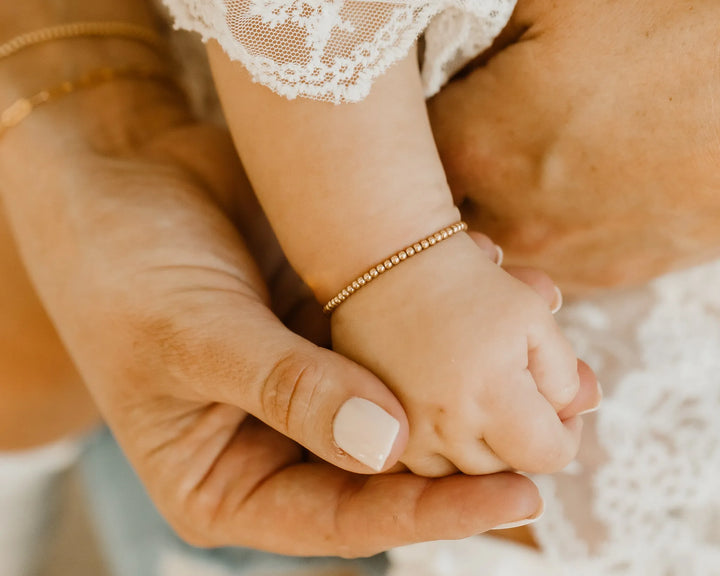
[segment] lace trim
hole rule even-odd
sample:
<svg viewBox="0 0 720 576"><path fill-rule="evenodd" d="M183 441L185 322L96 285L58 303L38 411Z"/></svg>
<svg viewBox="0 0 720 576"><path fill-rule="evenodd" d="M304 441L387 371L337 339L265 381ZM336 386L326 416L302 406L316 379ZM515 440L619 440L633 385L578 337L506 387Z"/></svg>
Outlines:
<svg viewBox="0 0 720 576"><path fill-rule="evenodd" d="M231 59L239 61L248 69L254 80L291 99L300 96L337 103L359 101L367 96L375 79L407 55L419 36L427 30L423 74L426 95L432 95L461 67L490 44L510 18L516 0L421 0L402 2L397 0L174 0L163 0L174 17L176 27L192 30L201 34L204 41L216 39Z"/></svg>

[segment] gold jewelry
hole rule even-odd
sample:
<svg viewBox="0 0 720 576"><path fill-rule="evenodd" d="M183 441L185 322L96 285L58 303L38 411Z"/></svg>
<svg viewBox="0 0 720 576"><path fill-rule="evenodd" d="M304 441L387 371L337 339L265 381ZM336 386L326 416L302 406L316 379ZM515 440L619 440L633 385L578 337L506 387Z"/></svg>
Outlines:
<svg viewBox="0 0 720 576"><path fill-rule="evenodd" d="M77 22L44 28L17 36L5 43L0 45L0 59L4 59L24 49L53 41L91 37L115 37L139 41L149 46L163 54L167 52L167 45L161 36L152 28L125 22L106 21L108 22Z"/></svg>
<svg viewBox="0 0 720 576"><path fill-rule="evenodd" d="M18 125L37 108L43 105L59 99L64 96L79 90L91 88L118 79L162 80L175 84L173 76L167 73L158 71L149 67L126 66L124 67L112 68L106 67L93 70L73 80L64 82L54 87L43 90L27 98L20 98L0 113L0 138L9 129Z"/></svg>
<svg viewBox="0 0 720 576"><path fill-rule="evenodd" d="M390 269L419 253L434 246L458 233L468 229L467 223L460 221L438 231L392 255L384 261L379 263L357 278L342 290L323 307L323 313L330 314L348 298L353 294Z"/></svg>

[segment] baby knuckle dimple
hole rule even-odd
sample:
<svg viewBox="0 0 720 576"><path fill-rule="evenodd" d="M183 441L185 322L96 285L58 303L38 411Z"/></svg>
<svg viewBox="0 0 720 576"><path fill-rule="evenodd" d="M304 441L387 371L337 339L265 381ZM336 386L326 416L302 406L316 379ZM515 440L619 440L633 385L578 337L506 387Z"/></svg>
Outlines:
<svg viewBox="0 0 720 576"><path fill-rule="evenodd" d="M457 473L458 469L452 461L440 453L429 453L425 454L410 454L403 458L402 462L413 474L429 478L438 478L448 476Z"/></svg>
<svg viewBox="0 0 720 576"><path fill-rule="evenodd" d="M492 450L484 439L480 438L474 443L467 445L458 446L450 456L460 472L467 475L484 475L509 470L510 466L503 460Z"/></svg>
<svg viewBox="0 0 720 576"><path fill-rule="evenodd" d="M296 432L301 432L307 417L311 400L318 389L322 387L325 376L325 372L316 358L295 351L291 351L277 360L263 382L261 392L261 407L265 415L275 428L282 433L291 436Z"/></svg>

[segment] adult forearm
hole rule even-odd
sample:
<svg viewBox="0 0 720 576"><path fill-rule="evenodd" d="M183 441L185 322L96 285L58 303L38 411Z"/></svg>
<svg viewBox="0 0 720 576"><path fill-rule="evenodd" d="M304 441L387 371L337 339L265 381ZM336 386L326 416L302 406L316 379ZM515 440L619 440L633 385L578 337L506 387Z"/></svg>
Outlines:
<svg viewBox="0 0 720 576"><path fill-rule="evenodd" d="M157 62L157 55L142 43L115 37L82 37L34 44L0 60L0 110L4 108L18 98L27 97L40 90L50 88L86 73L93 68L118 66ZM159 25L146 0L129 0L125 2L70 0L66 2L46 0L30 0L22 3L1 3L0 8L0 45L21 35L33 33L62 25L83 22L122 22L151 28Z"/></svg>
<svg viewBox="0 0 720 576"><path fill-rule="evenodd" d="M53 170L52 151L58 145L72 147L82 144L82 122L68 122L58 131L53 119L55 112L48 110L28 119L27 134L22 127L8 132L0 140L0 272L2 289L0 340L3 344L0 365L0 450L25 449L84 432L98 422L99 416L75 368L37 296L26 272L28 264L21 261L13 235L30 239L46 234L52 241L60 215L53 201L60 189L55 178L48 182L47 174ZM16 100L74 77L93 66L119 64L141 52L126 43L91 42L96 49L88 50L91 41L75 40L30 48L0 61L0 112ZM142 24L150 19L143 1L116 3L108 2L28 0L20 3L0 2L0 45L19 35L68 22L114 19ZM56 175L69 174L69 165ZM14 221L11 229L9 209L14 214Z"/></svg>
<svg viewBox="0 0 720 576"><path fill-rule="evenodd" d="M63 176L74 173L69 158L77 158L77 152L119 153L142 141L145 133L153 131L150 122L141 122L142 114L127 114L128 110L140 110L155 95L147 83L118 81L105 83L96 88L66 95L34 110L19 124L4 131L0 140L0 172L3 184L0 189L7 213L22 251L27 249L26 242L50 241L63 222L64 210L73 210L69 196L76 187L61 184ZM168 69L166 59L142 43L115 37L61 39L31 46L0 60L0 110L4 110L21 98L28 98L43 90L52 89L99 68L153 67L160 71ZM0 10L0 42L5 42L19 35L73 22L119 21L146 26L152 25L153 17L144 0L132 0L120 3L79 1L63 2L33 0L13 9L5 2ZM176 114L178 109L168 105L168 114ZM139 118L134 123L117 120ZM156 90L168 89L158 84Z"/></svg>
<svg viewBox="0 0 720 576"><path fill-rule="evenodd" d="M91 21L110 19L136 22L140 24L151 24L155 21L156 17L152 8L146 0L125 0L118 2L102 0L25 0L21 2L5 2L0 5L0 34L5 38L26 32L40 27L53 25L64 22L76 21L80 19Z"/></svg>

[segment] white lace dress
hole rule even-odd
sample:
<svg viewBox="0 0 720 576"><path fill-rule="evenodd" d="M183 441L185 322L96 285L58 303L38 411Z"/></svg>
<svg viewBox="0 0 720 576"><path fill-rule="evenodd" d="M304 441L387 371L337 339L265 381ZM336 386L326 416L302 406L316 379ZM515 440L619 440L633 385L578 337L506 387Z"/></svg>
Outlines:
<svg viewBox="0 0 720 576"><path fill-rule="evenodd" d="M546 516L533 527L543 553L538 554L485 537L454 543L432 543L395 551L393 576L527 576L578 574L585 576L720 576L720 261L660 278L642 288L618 292L566 305L559 318L575 343L578 353L595 368L607 394L601 412L587 418L582 451L576 463L561 474L536 479L546 498ZM491 43L510 17L514 0L163 0L180 28L199 32L205 40L215 38L232 58L241 61L257 81L290 98L301 96L338 103L358 101L368 94L374 79L406 54L419 35L424 33L423 78L427 95L437 92L452 74Z"/></svg>
<svg viewBox="0 0 720 576"><path fill-rule="evenodd" d="M300 96L339 103L360 101L367 95L374 80L394 63L405 57L420 35L424 33L423 80L427 96L437 92L447 79L479 52L488 47L507 22L515 5L514 0L163 0L171 12L177 27L201 33L204 40L216 39L231 58L242 62L256 80L290 99Z"/></svg>

